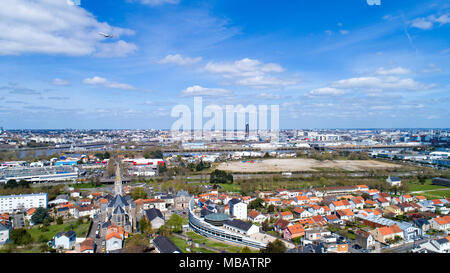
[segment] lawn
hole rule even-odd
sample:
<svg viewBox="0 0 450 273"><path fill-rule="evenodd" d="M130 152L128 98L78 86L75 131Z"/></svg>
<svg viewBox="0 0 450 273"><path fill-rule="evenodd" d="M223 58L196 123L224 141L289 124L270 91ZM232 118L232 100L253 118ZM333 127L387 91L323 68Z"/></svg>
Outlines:
<svg viewBox="0 0 450 273"><path fill-rule="evenodd" d="M210 239L197 234L193 232L187 232L186 235L190 238L196 243L200 244L201 246L204 242L206 246L207 246L218 249L219 250L225 249L225 251L233 253L237 253L240 251L241 247L230 245L224 243L211 240Z"/></svg>
<svg viewBox="0 0 450 273"><path fill-rule="evenodd" d="M236 184L220 184L220 187L221 185L223 191L228 192L240 192L240 186Z"/></svg>
<svg viewBox="0 0 450 273"><path fill-rule="evenodd" d="M61 225L52 225L48 226L48 231L42 232L39 227L34 227L28 230L34 242L45 242L49 241L58 233L62 231L68 231L72 229L77 233L77 237L85 237L88 232L90 222L79 224L75 221L70 221L72 222L67 221Z"/></svg>
<svg viewBox="0 0 450 273"><path fill-rule="evenodd" d="M431 183L431 179L427 179L425 183L423 185L418 182L417 180L409 182L409 192L422 191L428 190L432 190L446 188L445 186L433 185Z"/></svg>
<svg viewBox="0 0 450 273"><path fill-rule="evenodd" d="M188 246L187 242L183 239L176 237L172 235L169 235L168 238L184 253L186 252L186 249Z"/></svg>
<svg viewBox="0 0 450 273"><path fill-rule="evenodd" d="M425 196L428 199L434 199L449 198L450 196L450 189L446 189L448 190L433 191L421 193L421 195Z"/></svg>

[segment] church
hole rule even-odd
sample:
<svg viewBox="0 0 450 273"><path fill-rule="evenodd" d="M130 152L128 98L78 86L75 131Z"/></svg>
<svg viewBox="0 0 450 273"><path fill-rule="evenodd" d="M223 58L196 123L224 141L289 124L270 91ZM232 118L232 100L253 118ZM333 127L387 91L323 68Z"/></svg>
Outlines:
<svg viewBox="0 0 450 273"><path fill-rule="evenodd" d="M112 225L121 227L127 232L132 232L136 227L136 206L134 202L130 196L123 196L123 189L120 168L119 163L116 166L116 175L114 187L114 197L110 197L109 202L101 205L102 234L105 234L108 227Z"/></svg>

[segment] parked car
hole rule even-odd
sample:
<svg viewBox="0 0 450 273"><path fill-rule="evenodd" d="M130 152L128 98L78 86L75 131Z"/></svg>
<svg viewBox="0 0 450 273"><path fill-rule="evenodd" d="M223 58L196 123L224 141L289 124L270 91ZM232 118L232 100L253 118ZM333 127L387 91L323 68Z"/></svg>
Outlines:
<svg viewBox="0 0 450 273"><path fill-rule="evenodd" d="M356 244L352 246L353 248L357 250L362 249L362 247Z"/></svg>

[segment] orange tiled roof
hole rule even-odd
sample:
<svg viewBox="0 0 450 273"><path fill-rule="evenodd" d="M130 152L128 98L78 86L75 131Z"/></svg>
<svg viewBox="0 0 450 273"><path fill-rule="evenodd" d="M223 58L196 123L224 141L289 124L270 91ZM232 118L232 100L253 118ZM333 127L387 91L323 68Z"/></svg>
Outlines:
<svg viewBox="0 0 450 273"><path fill-rule="evenodd" d="M341 215L348 216L352 216L355 214L349 209L344 209L336 211Z"/></svg>
<svg viewBox="0 0 450 273"><path fill-rule="evenodd" d="M112 233L108 233L106 236L106 241L114 237L115 238L122 240L123 240L122 236L119 233L115 232L110 232Z"/></svg>
<svg viewBox="0 0 450 273"><path fill-rule="evenodd" d="M31 216L33 213L34 215L34 213L36 210L36 208L29 208L31 209L27 210L27 216Z"/></svg>
<svg viewBox="0 0 450 273"><path fill-rule="evenodd" d="M296 213L300 214L306 210L304 209L299 207L295 207L293 211Z"/></svg>
<svg viewBox="0 0 450 273"><path fill-rule="evenodd" d="M399 225L395 224L394 225L387 227L382 227L378 228L378 230L381 234L383 236L387 236L393 234L400 233L403 231L397 226Z"/></svg>
<svg viewBox="0 0 450 273"><path fill-rule="evenodd" d="M303 234L305 231L304 227L300 224L299 223L292 225L287 227L287 228L291 234Z"/></svg>
<svg viewBox="0 0 450 273"><path fill-rule="evenodd" d="M255 218L259 215L261 214L257 211L255 210L253 210L249 212L248 215L253 218Z"/></svg>
<svg viewBox="0 0 450 273"><path fill-rule="evenodd" d="M80 252L82 252L88 250L94 250L94 238L86 238L82 243L81 241L80 248Z"/></svg>
<svg viewBox="0 0 450 273"><path fill-rule="evenodd" d="M450 223L450 216L443 216L441 217L437 217L433 219L440 225L445 225Z"/></svg>
<svg viewBox="0 0 450 273"><path fill-rule="evenodd" d="M280 212L280 215L283 216L287 216L292 215L292 212L291 211L288 211L284 212Z"/></svg>

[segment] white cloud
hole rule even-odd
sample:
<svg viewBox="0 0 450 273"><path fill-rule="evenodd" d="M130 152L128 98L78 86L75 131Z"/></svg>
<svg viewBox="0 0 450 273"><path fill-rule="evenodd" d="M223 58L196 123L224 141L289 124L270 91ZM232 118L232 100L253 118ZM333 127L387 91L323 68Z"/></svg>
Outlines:
<svg viewBox="0 0 450 273"><path fill-rule="evenodd" d="M433 15L431 15L425 18L423 18L425 17L417 18L411 22L411 26L417 28L421 29L426 30L433 28L435 23L437 23L441 26L450 23L450 13L447 13L439 16Z"/></svg>
<svg viewBox="0 0 450 273"><path fill-rule="evenodd" d="M367 77L359 77L346 79L335 82L332 85L332 87L339 88L348 88L355 89L359 88L376 89L404 89L411 90L428 89L434 86L432 85L427 85L417 82L413 79L409 78L402 78L390 76L391 77L376 77L371 76Z"/></svg>
<svg viewBox="0 0 450 273"><path fill-rule="evenodd" d="M433 27L433 23L424 18L416 18L411 24L413 27L425 30L430 29Z"/></svg>
<svg viewBox="0 0 450 273"><path fill-rule="evenodd" d="M202 59L202 57L191 58L189 57L182 57L181 55L177 54L175 55L167 55L166 57L159 61L160 64L175 63L173 64L182 65L189 65L197 63L201 61Z"/></svg>
<svg viewBox="0 0 450 273"><path fill-rule="evenodd" d="M402 67L398 67L390 69L386 69L382 67L380 67L376 72L376 74L381 75L401 75L410 74L411 72L410 70Z"/></svg>
<svg viewBox="0 0 450 273"><path fill-rule="evenodd" d="M227 96L231 95L231 91L223 89L215 88L208 88L202 87L198 85L196 85L187 88L181 92L182 96Z"/></svg>
<svg viewBox="0 0 450 273"><path fill-rule="evenodd" d="M340 32L342 35L346 35L350 33L349 32L348 30L340 30Z"/></svg>
<svg viewBox="0 0 450 273"><path fill-rule="evenodd" d="M213 74L218 74L227 79L234 81L235 84L247 86L251 86L257 88L266 88L276 86L286 86L296 84L298 80L288 80L280 79L270 75L269 73L280 73L286 70L278 64L274 63L268 63L266 64L254 59L245 58L234 62L226 62L218 63L210 62L205 66L205 70Z"/></svg>
<svg viewBox="0 0 450 273"><path fill-rule="evenodd" d="M72 6L61 0L42 0L38 1L20 0L2 0L2 7L0 11L0 49L0 55L16 55L24 53L61 54L73 56L95 55L124 56L136 50L136 46L121 40L106 39L98 34L98 32L113 33L115 37L135 34L132 30L111 26L104 22L100 22L89 12L79 6Z"/></svg>
<svg viewBox="0 0 450 273"><path fill-rule="evenodd" d="M106 78L98 77L99 76L95 76L92 78L87 78L83 80L83 83L90 85L101 85L108 88L118 89L131 90L135 90L136 88L128 84L113 82L108 81Z"/></svg>
<svg viewBox="0 0 450 273"><path fill-rule="evenodd" d="M153 6L156 6L166 4L177 4L181 1L179 0L127 0L127 2L138 2L142 4Z"/></svg>
<svg viewBox="0 0 450 273"><path fill-rule="evenodd" d="M114 43L103 43L98 45L98 51L95 55L95 56L102 57L124 57L136 51L138 48L135 44L131 43L128 43L122 40L119 41Z"/></svg>
<svg viewBox="0 0 450 273"><path fill-rule="evenodd" d="M55 85L60 85L62 86L67 85L70 83L66 80L61 79L57 78L54 78L56 79L53 79L52 83Z"/></svg>
<svg viewBox="0 0 450 273"><path fill-rule="evenodd" d="M333 96L337 96L345 94L347 92L344 90L331 87L325 87L323 88L318 88L310 91L309 94L312 96L326 96L328 95Z"/></svg>

